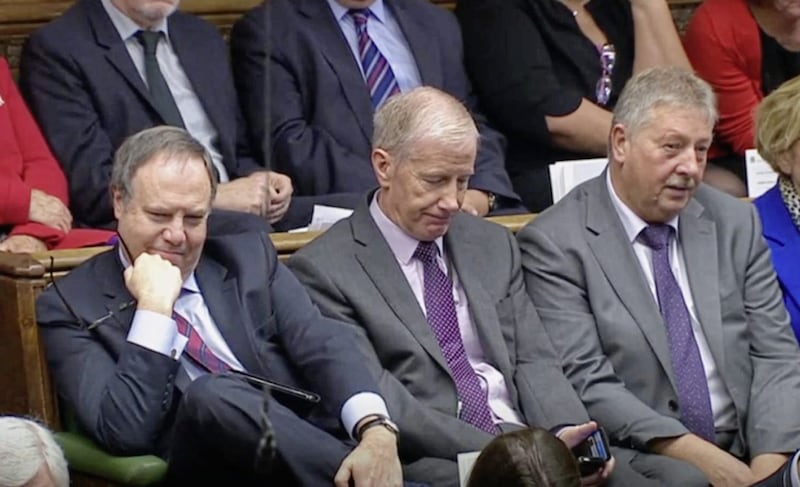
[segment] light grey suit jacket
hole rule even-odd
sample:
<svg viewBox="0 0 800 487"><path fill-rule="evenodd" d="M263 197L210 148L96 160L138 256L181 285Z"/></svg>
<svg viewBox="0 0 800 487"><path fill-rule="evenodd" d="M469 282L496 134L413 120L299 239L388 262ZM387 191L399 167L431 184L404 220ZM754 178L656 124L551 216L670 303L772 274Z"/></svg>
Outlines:
<svg viewBox="0 0 800 487"><path fill-rule="evenodd" d="M349 219L341 221L294 255L289 264L324 314L352 324L358 335L357 346L368 356L368 366L374 373L392 416L401 429L400 448L404 463L422 456L454 460L458 452L478 450L491 440L491 436L458 419L456 387L437 341L397 261L372 218L364 200ZM444 241L447 255L467 295L472 318L488 361L503 374L514 406L527 423L545 428L587 421L587 413L564 375L556 353L525 291L518 248L512 235L501 226L460 213L454 219Z"/></svg>
<svg viewBox="0 0 800 487"><path fill-rule="evenodd" d="M676 388L668 343L662 317L609 195L604 174L581 185L523 229L518 236L528 290L557 350L562 353L565 369L591 416L606 427L613 441L642 450L650 439L681 435L688 431L679 420ZM749 458L763 452L792 452L800 446L800 353L791 329L754 206L702 185L679 219L679 236L698 318L723 382L734 402L739 432L730 451Z"/></svg>

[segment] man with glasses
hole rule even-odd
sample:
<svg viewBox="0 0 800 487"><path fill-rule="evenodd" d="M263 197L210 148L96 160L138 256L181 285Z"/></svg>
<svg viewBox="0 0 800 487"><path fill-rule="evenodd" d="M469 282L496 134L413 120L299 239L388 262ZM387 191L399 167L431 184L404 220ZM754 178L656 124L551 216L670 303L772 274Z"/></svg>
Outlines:
<svg viewBox="0 0 800 487"><path fill-rule="evenodd" d="M616 106L610 135L609 166L602 175L581 185L525 227L518 235L529 293L573 383L591 416L606 427L612 443L629 448L616 456L646 476L675 487L749 485L775 472L800 445L800 352L792 332L755 208L749 203L724 194L701 183L717 114L712 88L690 72L677 68L657 68L643 72L629 81Z"/></svg>

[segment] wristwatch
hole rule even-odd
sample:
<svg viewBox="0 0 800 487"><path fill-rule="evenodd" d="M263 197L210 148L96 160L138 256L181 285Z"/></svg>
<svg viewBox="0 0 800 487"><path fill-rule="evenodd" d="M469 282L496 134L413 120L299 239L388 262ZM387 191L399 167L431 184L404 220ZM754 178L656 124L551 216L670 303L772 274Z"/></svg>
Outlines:
<svg viewBox="0 0 800 487"><path fill-rule="evenodd" d="M491 192L486 192L488 199L488 211L490 212L494 211L497 207L497 198L495 194Z"/></svg>
<svg viewBox="0 0 800 487"><path fill-rule="evenodd" d="M385 428L394 434L399 439L399 429L397 425L387 417L381 415L367 421L356 430L355 439L360 442L364 434L368 429L379 426Z"/></svg>

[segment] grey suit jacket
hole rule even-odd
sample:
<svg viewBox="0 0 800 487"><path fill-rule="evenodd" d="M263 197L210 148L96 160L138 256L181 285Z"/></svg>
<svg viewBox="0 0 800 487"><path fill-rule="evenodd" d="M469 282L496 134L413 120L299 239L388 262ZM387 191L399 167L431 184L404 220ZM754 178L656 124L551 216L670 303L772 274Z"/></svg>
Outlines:
<svg viewBox="0 0 800 487"><path fill-rule="evenodd" d="M414 456L454 459L458 452L482 449L491 436L458 419L456 387L437 341L400 267L363 201L350 218L339 223L294 255L289 264L324 314L352 324L358 335L357 346L368 358L368 367L374 372L393 418L399 424L401 453L404 461L414 460ZM454 219L445 239L446 252L467 295L472 319L488 361L503 374L514 406L527 423L547 428L566 423L579 423L587 420L586 412L564 375L551 343L525 291L518 248L511 234L500 226L460 213Z"/></svg>
<svg viewBox="0 0 800 487"><path fill-rule="evenodd" d="M592 417L605 426L614 442L640 449L653 438L677 436L688 432L679 419L678 402L668 343L661 315L608 193L604 174L581 185L523 229L518 236L528 290L555 345L563 357L565 369ZM800 352L794 339L754 207L702 185L679 217L679 236L698 318L723 382L734 402L739 432L730 451L743 457L768 452L792 452L800 446Z"/></svg>

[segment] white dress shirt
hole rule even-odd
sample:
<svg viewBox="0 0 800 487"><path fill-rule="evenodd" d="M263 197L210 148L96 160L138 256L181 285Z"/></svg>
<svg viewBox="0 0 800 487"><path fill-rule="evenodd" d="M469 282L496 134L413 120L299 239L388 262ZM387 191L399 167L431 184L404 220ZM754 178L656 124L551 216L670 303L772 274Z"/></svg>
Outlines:
<svg viewBox="0 0 800 487"><path fill-rule="evenodd" d="M186 130L208 150L212 157L212 161L218 172L220 182L229 182L229 175L223 163L221 154L217 148L218 132L206 113L200 100L194 90L172 46L168 32L167 22L165 18L152 31L164 32L164 40L157 45L156 56L160 70L171 92L184 123ZM120 36L123 40L133 63L146 86L147 80L144 63L144 50L135 35L142 28L113 5L110 0L100 0ZM208 69L220 69L212 66Z"/></svg>
<svg viewBox="0 0 800 487"><path fill-rule="evenodd" d="M717 365L714 360L704 333L698 321L680 242L679 225L679 215L667 223L674 229L674 237L670 241L670 263L672 271L678 283L691 318L693 333L698 346L708 385L715 427L719 431L736 429L736 414L732 399L721 379ZM607 172L606 181L613 205L621 221L654 298L658 302L652 263L652 250L646 245L638 241L638 235L648 224L632 211L617 195L611 182L610 172Z"/></svg>
<svg viewBox="0 0 800 487"><path fill-rule="evenodd" d="M164 315L146 310L136 310L127 338L127 341L163 355L169 356L181 362L191 381L207 372L182 354L189 339L179 333L175 320ZM235 370L246 371L225 341L208 310L193 272L183 283L181 293L174 305L174 310L186 319L208 348L218 357ZM352 435L357 422L370 415L380 415L389 417L388 409L382 397L372 392L361 392L352 396L344 403L341 413L341 420L348 433ZM125 269L131 264L121 247L118 251Z"/></svg>

